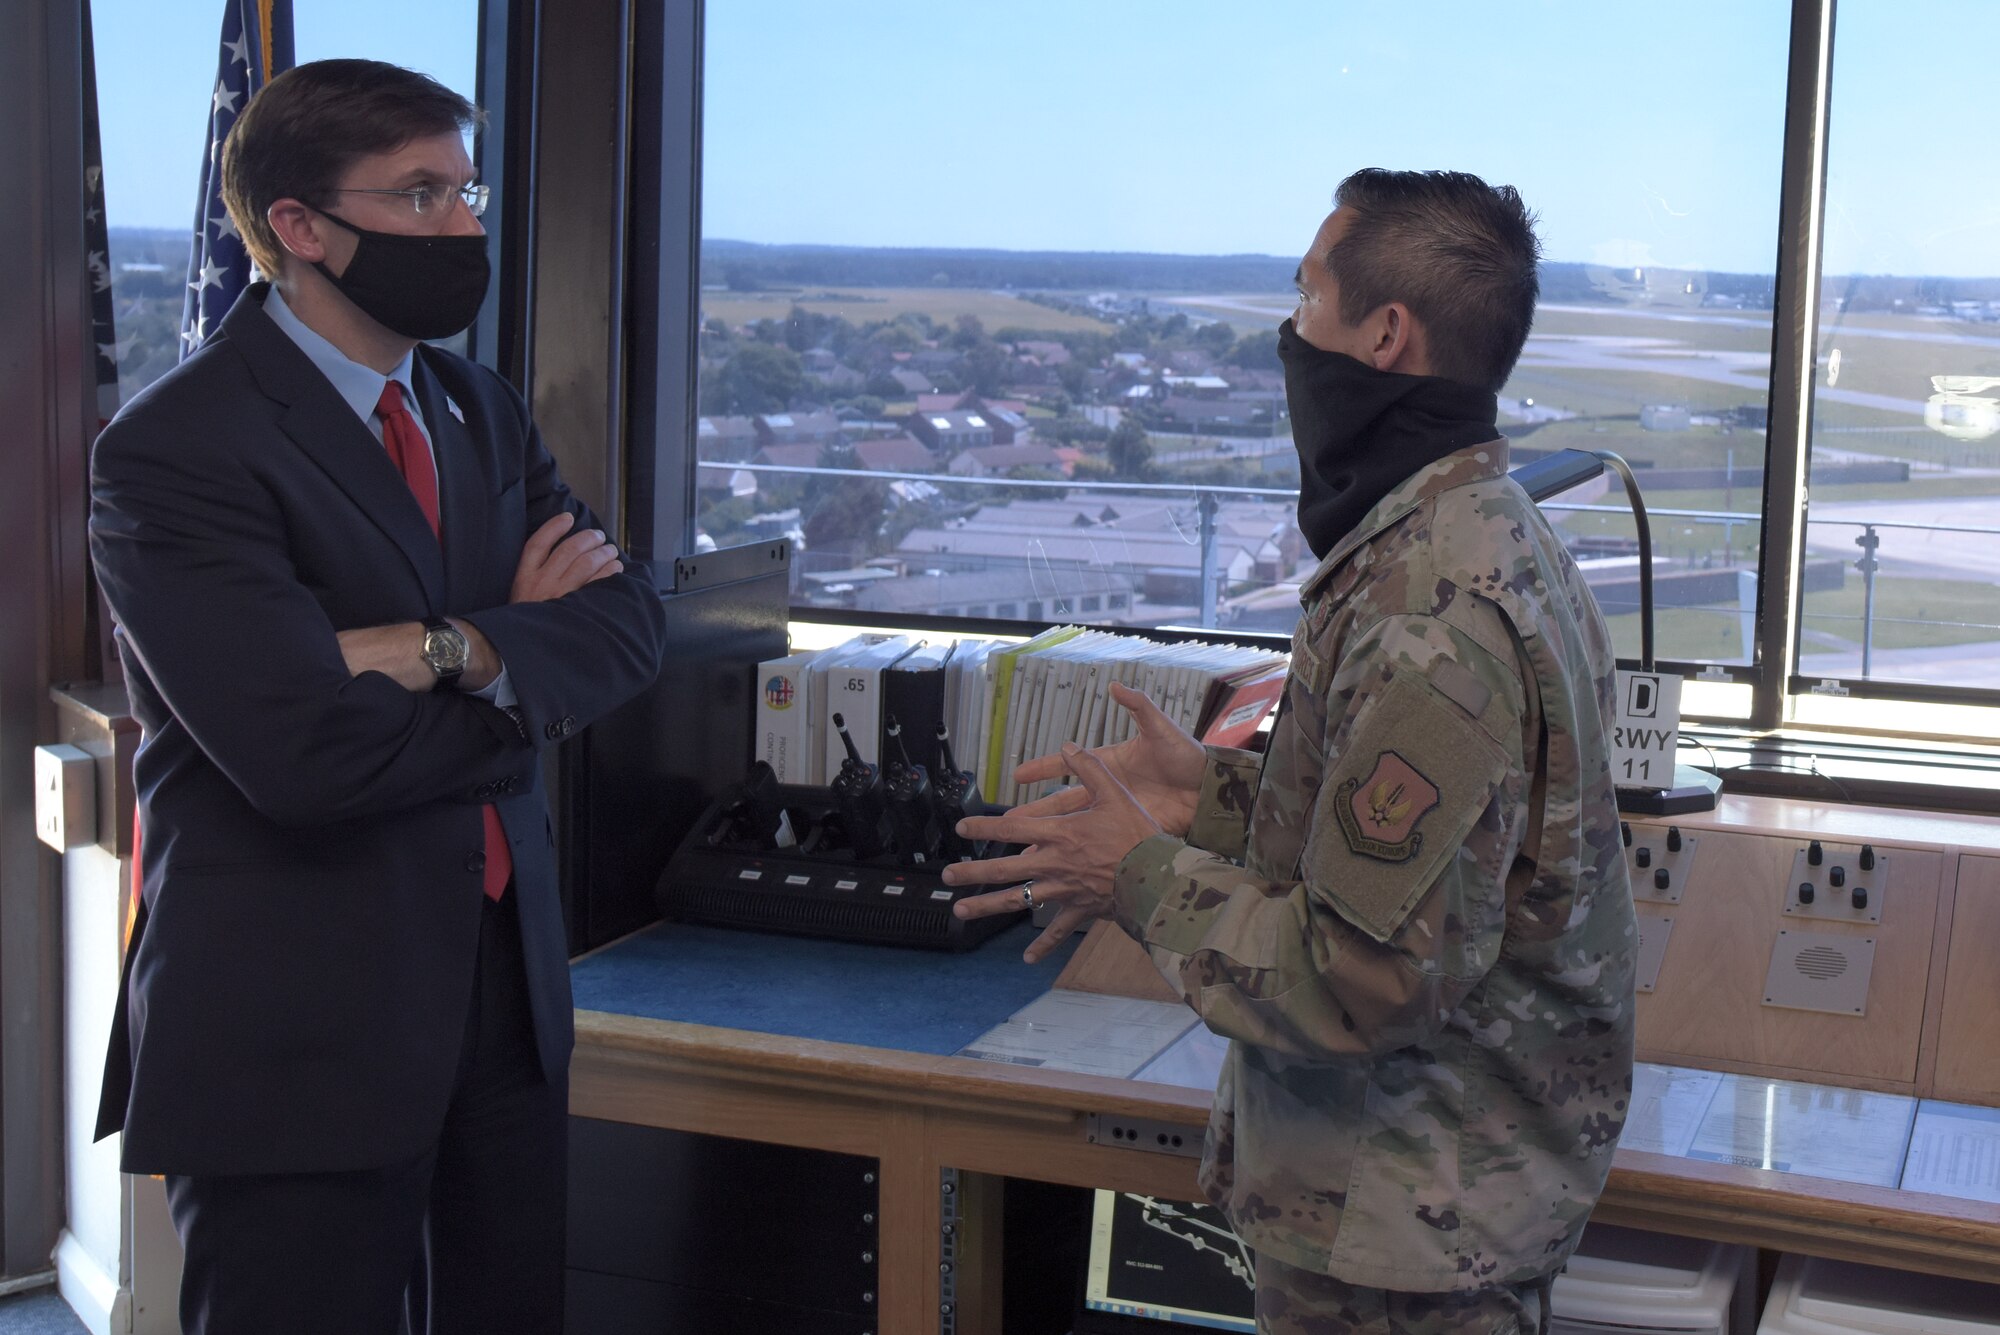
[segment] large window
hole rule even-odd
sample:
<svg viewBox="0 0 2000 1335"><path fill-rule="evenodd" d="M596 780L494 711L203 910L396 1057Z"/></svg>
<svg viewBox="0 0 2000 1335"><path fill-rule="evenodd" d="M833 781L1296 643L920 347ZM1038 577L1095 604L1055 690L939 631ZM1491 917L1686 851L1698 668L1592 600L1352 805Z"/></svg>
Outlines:
<svg viewBox="0 0 2000 1335"><path fill-rule="evenodd" d="M1633 461L1655 514L1660 655L1693 663L1753 661L1790 15L1782 4L1455 6L1417 21L1406 8L1287 4L945 6L710 0L706 7L697 523L710 541L789 535L799 547L797 603L879 613L1041 606L1050 618L1284 631L1296 621L1298 582L1315 564L1292 518L1297 472L1274 336L1291 303L1291 272L1342 177L1361 166L1456 167L1517 186L1540 215L1547 259L1536 331L1500 405L1517 461L1560 448L1614 449ZM1599 488L1557 508L1626 655L1638 649L1636 542L1623 498Z"/></svg>
<svg viewBox="0 0 2000 1335"><path fill-rule="evenodd" d="M2000 40L2000 8L1970 0L1841 0L1836 25L1821 268L1821 312L1814 386L1803 608L1796 668L1808 689L1863 692L1862 682L2000 689L2000 182L1966 153L1991 114L1991 91L1939 66L1940 51L1991 51Z"/></svg>

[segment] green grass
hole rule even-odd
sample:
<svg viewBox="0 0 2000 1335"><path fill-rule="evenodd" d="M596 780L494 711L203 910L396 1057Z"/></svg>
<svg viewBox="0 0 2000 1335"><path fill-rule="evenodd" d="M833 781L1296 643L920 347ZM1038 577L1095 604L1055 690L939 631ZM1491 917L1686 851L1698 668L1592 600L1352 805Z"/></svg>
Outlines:
<svg viewBox="0 0 2000 1335"><path fill-rule="evenodd" d="M1918 649L2000 640L2000 586L1967 581L1883 577L1877 580L1873 645L1877 650ZM1743 659L1742 621L1738 608L1665 608L1656 615L1656 653L1663 658L1702 661L1730 661ZM1804 623L1807 652L1840 644L1859 646L1863 633L1864 586L1859 576L1850 572L1843 588L1808 594ZM1617 652L1622 657L1638 657L1641 637L1639 615L1635 612L1606 617Z"/></svg>
<svg viewBox="0 0 2000 1335"><path fill-rule="evenodd" d="M1880 577L1876 580L1873 643L1877 649L1927 648L2000 639L2000 586L1972 581ZM1843 588L1806 595L1803 628L1808 634L1819 632L1859 645L1863 635L1864 583L1858 575L1850 574Z"/></svg>

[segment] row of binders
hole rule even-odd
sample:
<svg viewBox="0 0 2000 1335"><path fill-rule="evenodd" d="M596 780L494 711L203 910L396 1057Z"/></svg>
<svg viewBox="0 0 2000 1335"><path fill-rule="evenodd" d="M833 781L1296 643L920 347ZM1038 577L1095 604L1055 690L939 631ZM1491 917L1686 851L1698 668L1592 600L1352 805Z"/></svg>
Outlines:
<svg viewBox="0 0 2000 1335"><path fill-rule="evenodd" d="M1115 681L1148 696L1171 718L1207 744L1242 747L1255 734L1282 694L1288 658L1271 648L1194 642L1166 643L1105 631L1062 625L1022 642L974 639L932 643L914 637L861 634L830 648L769 661L758 666L757 724L751 760L765 760L783 783L826 785L839 773L846 749L830 719L838 713L863 760L878 766L901 760L936 773L969 769L989 802L1008 807L1042 795L1057 783L1018 785L1011 776L1020 762L1058 750L1068 740L1091 748L1131 737L1136 723L1108 694ZM952 764L942 755L948 738Z"/></svg>

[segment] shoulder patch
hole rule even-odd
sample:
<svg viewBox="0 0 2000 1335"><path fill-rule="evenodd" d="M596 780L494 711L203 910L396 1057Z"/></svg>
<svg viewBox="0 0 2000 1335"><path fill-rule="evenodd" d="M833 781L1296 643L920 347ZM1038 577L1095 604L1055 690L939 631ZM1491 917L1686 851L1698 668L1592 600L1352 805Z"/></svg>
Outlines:
<svg viewBox="0 0 2000 1335"><path fill-rule="evenodd" d="M1336 812L1351 851L1384 861L1402 862L1414 857L1422 845L1423 835L1415 827L1440 802L1439 789L1396 751L1381 751L1367 778L1343 780L1336 792Z"/></svg>

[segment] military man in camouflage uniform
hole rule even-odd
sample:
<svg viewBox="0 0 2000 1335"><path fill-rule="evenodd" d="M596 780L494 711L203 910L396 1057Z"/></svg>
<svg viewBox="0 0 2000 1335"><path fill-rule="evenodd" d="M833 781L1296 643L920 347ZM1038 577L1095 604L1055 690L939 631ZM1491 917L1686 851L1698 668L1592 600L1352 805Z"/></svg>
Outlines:
<svg viewBox="0 0 2000 1335"><path fill-rule="evenodd" d="M1630 1094L1636 935L1608 760L1614 662L1603 620L1565 548L1507 471L1493 406L1532 320L1537 248L1519 197L1462 174L1370 172L1349 179L1299 270L1300 308L1280 334L1302 467L1301 524L1321 561L1304 584L1290 677L1266 754L1202 748L1136 693L1118 689L1140 732L1120 746L1043 758L1021 767L1022 779L1073 774L1081 783L1001 817L967 822L966 833L1034 845L1025 855L955 868L954 881L1030 882L968 902L968 914L1048 900L1063 907L1029 958L1100 915L1135 937L1211 1029L1232 1039L1214 1105L1200 1181L1257 1256L1259 1331L1532 1332L1547 1327L1549 1290L1604 1183Z"/></svg>

